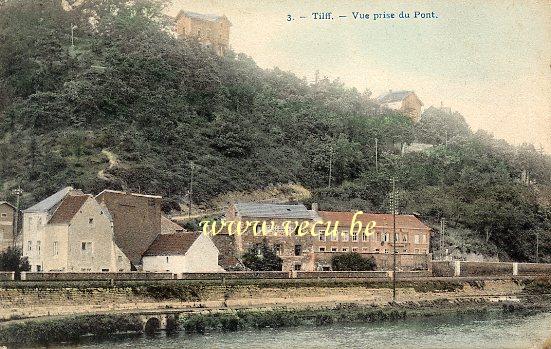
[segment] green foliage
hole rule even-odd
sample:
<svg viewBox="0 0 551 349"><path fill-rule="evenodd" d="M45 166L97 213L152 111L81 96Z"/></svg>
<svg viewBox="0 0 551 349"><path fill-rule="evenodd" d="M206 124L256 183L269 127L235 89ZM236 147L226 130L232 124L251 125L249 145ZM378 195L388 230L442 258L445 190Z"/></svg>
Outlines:
<svg viewBox="0 0 551 349"><path fill-rule="evenodd" d="M269 246L266 239L263 239L262 243L257 244L246 251L242 258L243 264L251 270L256 271L282 271L282 260L276 253L275 249Z"/></svg>
<svg viewBox="0 0 551 349"><path fill-rule="evenodd" d="M189 162L195 163L194 203L207 206L212 198L229 191L246 191L280 183L297 182L313 191L313 199L325 209L388 211L389 178L396 175L400 192L400 209L405 213L417 213L427 222L445 218L455 228L468 230L499 249L500 257L535 262L533 236L540 234L540 261L551 261L551 196L540 189L551 186L551 158L530 145L512 146L482 131L472 133L462 115L428 107L417 126L404 116L388 111L381 112L368 91L361 93L336 80L323 79L312 85L281 69L261 70L249 56L230 52L222 58L191 40L178 40L168 33L169 24L163 13L167 0L69 1L73 9L67 12L57 0L8 0L0 3L0 154L1 199L9 197L11 190L21 185L24 191L23 208L69 184L95 194L108 187L167 196L166 211L185 201L191 175ZM400 154L400 145L419 141L434 145L429 151ZM102 151L117 155L117 164L111 164ZM76 25L72 48L70 25ZM375 138L378 142L377 168L375 164ZM329 188L329 163L332 174Z"/></svg>
<svg viewBox="0 0 551 349"><path fill-rule="evenodd" d="M373 257L365 258L360 254L353 252L337 255L333 256L332 261L332 269L336 271L371 271L376 269L376 263Z"/></svg>
<svg viewBox="0 0 551 349"><path fill-rule="evenodd" d="M129 315L87 315L60 319L19 322L0 328L0 343L5 344L42 344L66 342L73 342L85 335L105 336L119 332L142 332L142 324L140 320L137 316Z"/></svg>
<svg viewBox="0 0 551 349"><path fill-rule="evenodd" d="M27 257L23 257L20 248L9 247L0 253L0 271L10 271L15 272L15 279L18 280L20 279L20 275L22 271L29 271L31 268Z"/></svg>

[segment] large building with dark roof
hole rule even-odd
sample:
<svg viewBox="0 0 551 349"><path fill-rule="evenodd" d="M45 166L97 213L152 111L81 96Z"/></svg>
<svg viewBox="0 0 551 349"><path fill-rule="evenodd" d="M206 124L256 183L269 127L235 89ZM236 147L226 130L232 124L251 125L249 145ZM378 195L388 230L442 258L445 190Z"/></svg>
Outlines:
<svg viewBox="0 0 551 349"><path fill-rule="evenodd" d="M211 47L218 55L223 55L229 48L229 39L231 23L225 15L220 16L209 14L203 14L187 11L180 11L175 19L175 31L179 38L191 38L196 40L203 45L207 47Z"/></svg>
<svg viewBox="0 0 551 349"><path fill-rule="evenodd" d="M381 106L381 107L390 109L395 110L409 117L413 122L417 122L420 120L421 112L421 108L423 105L422 101L419 98L414 91L408 91L404 90L400 91L390 91L380 96L376 100Z"/></svg>
<svg viewBox="0 0 551 349"><path fill-rule="evenodd" d="M99 272L104 271L130 271L130 262L114 241L114 237L111 216L105 207L101 206L93 196L74 189L70 187L66 187L45 199L23 211L22 247L23 255L27 257L31 266L31 271Z"/></svg>

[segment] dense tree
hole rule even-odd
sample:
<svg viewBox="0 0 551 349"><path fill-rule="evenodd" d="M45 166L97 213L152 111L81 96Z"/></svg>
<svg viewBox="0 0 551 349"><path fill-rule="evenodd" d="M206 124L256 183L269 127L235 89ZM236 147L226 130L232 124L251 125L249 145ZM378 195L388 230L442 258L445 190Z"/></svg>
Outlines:
<svg viewBox="0 0 551 349"><path fill-rule="evenodd" d="M371 271L376 269L376 265L375 261L373 257L365 258L361 254L353 252L337 255L333 256L332 261L332 269L336 271Z"/></svg>
<svg viewBox="0 0 551 349"><path fill-rule="evenodd" d="M0 253L0 271L6 271L15 272L15 277L18 281L20 279L20 275L22 271L30 271L30 266L27 257L23 257L20 248L15 248L10 247Z"/></svg>
<svg viewBox="0 0 551 349"><path fill-rule="evenodd" d="M243 264L249 269L255 271L282 271L282 259L278 256L273 248L269 246L265 238L261 243L255 245L248 249L243 256L242 259Z"/></svg>

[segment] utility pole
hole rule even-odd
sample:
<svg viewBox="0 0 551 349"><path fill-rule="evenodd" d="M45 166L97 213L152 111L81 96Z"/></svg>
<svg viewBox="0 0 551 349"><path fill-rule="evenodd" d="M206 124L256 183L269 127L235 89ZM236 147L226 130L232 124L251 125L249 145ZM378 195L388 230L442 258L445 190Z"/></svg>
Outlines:
<svg viewBox="0 0 551 349"><path fill-rule="evenodd" d="M77 29L77 26L72 24L71 22L71 47L74 48L74 30Z"/></svg>
<svg viewBox="0 0 551 349"><path fill-rule="evenodd" d="M188 197L189 205L188 214L188 218L191 218L192 206L193 185L194 175L194 166L193 162L190 162L190 180Z"/></svg>
<svg viewBox="0 0 551 349"><path fill-rule="evenodd" d="M536 232L536 263L539 263L539 232Z"/></svg>
<svg viewBox="0 0 551 349"><path fill-rule="evenodd" d="M440 225L440 250L441 260L444 260L444 243L445 225L445 219L443 218L441 218Z"/></svg>
<svg viewBox="0 0 551 349"><path fill-rule="evenodd" d="M17 244L18 230L20 204L20 198L23 193L23 192L20 186L14 192L17 198L16 201L16 206L14 223L13 234L13 240L12 244L14 248Z"/></svg>
<svg viewBox="0 0 551 349"><path fill-rule="evenodd" d="M375 138L375 158L376 172L378 172L378 138Z"/></svg>
<svg viewBox="0 0 551 349"><path fill-rule="evenodd" d="M394 177L391 179L392 183L392 203L391 205L393 217L393 302L396 303L396 270L397 272L396 263L396 256L397 252L396 245L396 212L397 206L395 178Z"/></svg>
<svg viewBox="0 0 551 349"><path fill-rule="evenodd" d="M332 176L332 163L333 151L333 147L331 144L330 148L329 165L329 173L328 184L328 188L331 188Z"/></svg>

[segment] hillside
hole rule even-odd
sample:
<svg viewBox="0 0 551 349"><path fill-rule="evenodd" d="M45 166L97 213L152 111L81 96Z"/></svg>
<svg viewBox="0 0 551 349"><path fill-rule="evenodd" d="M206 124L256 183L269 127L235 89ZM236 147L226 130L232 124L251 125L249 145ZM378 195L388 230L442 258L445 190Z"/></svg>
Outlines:
<svg viewBox="0 0 551 349"><path fill-rule="evenodd" d="M524 170L533 182L543 187L551 185L551 159L529 145L514 147L482 131L472 133L462 116L429 107L418 126L390 111L380 111L367 90L363 93L326 79L312 85L285 71L260 69L249 56L231 53L221 58L191 41L177 40L166 31L167 23L162 13L163 1L143 0L138 2L89 0L67 12L55 1L7 0L0 4L0 172L2 198L13 200L12 190L20 185L24 189L23 207L68 184L93 193L109 188L165 195L167 210L186 203L193 168L193 203L208 207L227 192L249 192L279 184L296 183L308 188L322 209L355 209L387 211L391 176L397 176L402 212L415 212L431 223L445 217L452 228L466 229L496 248L503 259L534 260L535 233L540 233L542 258L551 262L551 209L533 185L519 182ZM430 150L400 155L398 144L417 141L435 145ZM379 140L379 162L375 167L374 138ZM74 47L71 47L70 24L76 24ZM327 189L330 158L332 166L332 187Z"/></svg>

